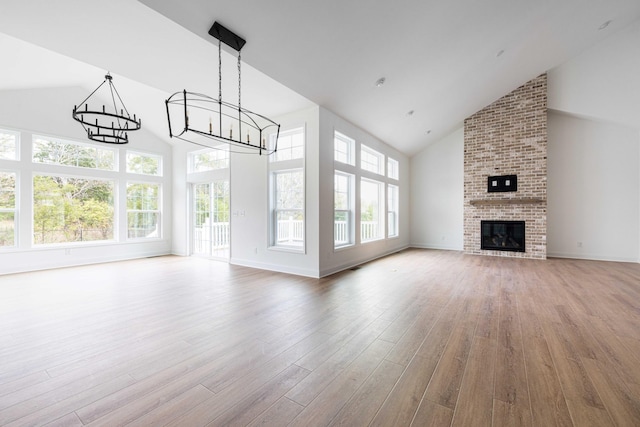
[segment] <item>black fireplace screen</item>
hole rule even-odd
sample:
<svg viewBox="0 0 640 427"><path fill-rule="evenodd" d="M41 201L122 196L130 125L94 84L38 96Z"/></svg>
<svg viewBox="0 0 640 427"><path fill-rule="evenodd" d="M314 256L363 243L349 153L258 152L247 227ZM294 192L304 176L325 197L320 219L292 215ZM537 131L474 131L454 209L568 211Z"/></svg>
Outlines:
<svg viewBox="0 0 640 427"><path fill-rule="evenodd" d="M525 221L481 221L481 249L486 250L514 251L521 252L525 252Z"/></svg>

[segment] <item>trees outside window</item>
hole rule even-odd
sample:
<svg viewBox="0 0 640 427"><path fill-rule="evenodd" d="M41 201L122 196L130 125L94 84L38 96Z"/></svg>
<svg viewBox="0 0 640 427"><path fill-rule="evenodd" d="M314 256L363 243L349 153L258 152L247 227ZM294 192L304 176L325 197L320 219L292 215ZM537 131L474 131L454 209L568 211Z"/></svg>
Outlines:
<svg viewBox="0 0 640 427"><path fill-rule="evenodd" d="M8 131L0 129L0 159L11 160L18 160L18 151L19 134L15 132Z"/></svg>
<svg viewBox="0 0 640 427"><path fill-rule="evenodd" d="M16 187L16 173L0 171L0 247L12 247L16 245L16 225L17 220Z"/></svg>
<svg viewBox="0 0 640 427"><path fill-rule="evenodd" d="M117 170L116 154L116 150L111 148L105 148L84 144L41 137L34 137L32 148L33 152L32 157L34 163L42 163L66 166L86 168L113 171Z"/></svg>
<svg viewBox="0 0 640 427"><path fill-rule="evenodd" d="M126 170L128 173L132 173L145 175L160 176L162 175L162 160L161 156L149 154L145 154L131 151L127 151L126 156Z"/></svg>
<svg viewBox="0 0 640 427"><path fill-rule="evenodd" d="M89 241L113 240L114 208L114 182L107 180L62 176L36 175L33 178L33 241L34 245Z"/></svg>

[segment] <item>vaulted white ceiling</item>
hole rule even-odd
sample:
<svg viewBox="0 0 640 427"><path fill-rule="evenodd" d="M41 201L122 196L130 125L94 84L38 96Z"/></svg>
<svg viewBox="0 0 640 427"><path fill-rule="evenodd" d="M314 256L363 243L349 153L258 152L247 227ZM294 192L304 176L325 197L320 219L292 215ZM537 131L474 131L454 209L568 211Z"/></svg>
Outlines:
<svg viewBox="0 0 640 427"><path fill-rule="evenodd" d="M0 5L0 32L65 56L58 56L59 66L39 70L31 58L16 51L14 38L0 37L0 49L21 62L11 67L4 56L0 89L76 84L96 87L103 75L86 76L77 65L83 63L115 74L140 84L147 91L169 94L184 88L217 95L217 41L206 33L216 20L248 40L243 50L243 106L266 115L277 115L318 103L409 155L458 127L466 117L530 79L569 60L602 39L640 19L639 0L454 0L448 1L418 0L277 0L180 0L55 0L1 0ZM225 53L225 93L235 97L234 57ZM376 88L375 82L383 76L386 84ZM156 132L164 133L159 117ZM606 21L612 21L606 28L599 29ZM24 43L21 52L29 51Z"/></svg>

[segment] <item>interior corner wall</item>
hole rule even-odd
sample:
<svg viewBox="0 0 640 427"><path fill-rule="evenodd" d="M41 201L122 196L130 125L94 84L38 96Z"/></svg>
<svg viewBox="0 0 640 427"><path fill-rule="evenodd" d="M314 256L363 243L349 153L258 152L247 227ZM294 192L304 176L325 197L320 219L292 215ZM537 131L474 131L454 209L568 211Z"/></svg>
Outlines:
<svg viewBox="0 0 640 427"><path fill-rule="evenodd" d="M354 125L338 116L325 108L320 107L319 198L322 202L319 206L319 240L320 276L325 276L398 251L409 247L410 235L410 196L411 192L410 175L410 163L408 157ZM399 236L394 238L388 238L337 249L334 248L334 207L333 203L334 175L334 131L339 131L356 141L356 149L358 143L362 143L398 161L400 174L399 187L400 198L399 203Z"/></svg>
<svg viewBox="0 0 640 427"><path fill-rule="evenodd" d="M411 247L452 250L463 250L463 230L464 170L463 166L464 146L464 129L460 128L416 154L411 159Z"/></svg>
<svg viewBox="0 0 640 427"><path fill-rule="evenodd" d="M637 129L573 117L568 115L550 111L548 117L548 256L575 258L638 262L640 255L640 135Z"/></svg>

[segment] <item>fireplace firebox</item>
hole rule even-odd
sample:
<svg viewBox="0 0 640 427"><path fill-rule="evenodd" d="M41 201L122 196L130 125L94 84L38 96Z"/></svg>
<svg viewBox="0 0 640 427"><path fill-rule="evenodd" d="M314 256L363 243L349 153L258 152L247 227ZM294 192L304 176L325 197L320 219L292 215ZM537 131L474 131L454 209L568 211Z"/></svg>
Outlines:
<svg viewBox="0 0 640 427"><path fill-rule="evenodd" d="M525 252L525 221L482 221L481 223L481 250L488 250L511 251L520 252Z"/></svg>

